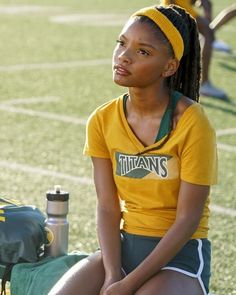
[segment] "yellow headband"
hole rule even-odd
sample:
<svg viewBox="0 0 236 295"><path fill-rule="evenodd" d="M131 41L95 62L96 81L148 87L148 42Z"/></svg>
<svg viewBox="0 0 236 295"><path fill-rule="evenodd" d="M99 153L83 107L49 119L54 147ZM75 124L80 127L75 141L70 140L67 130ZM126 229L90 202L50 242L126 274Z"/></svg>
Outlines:
<svg viewBox="0 0 236 295"><path fill-rule="evenodd" d="M147 7L140 10L133 14L132 17L139 16L145 16L147 17L156 23L165 35L171 44L176 58L180 61L183 55L184 49L184 45L182 37L178 30L176 28L166 16L164 15L153 6L151 7Z"/></svg>

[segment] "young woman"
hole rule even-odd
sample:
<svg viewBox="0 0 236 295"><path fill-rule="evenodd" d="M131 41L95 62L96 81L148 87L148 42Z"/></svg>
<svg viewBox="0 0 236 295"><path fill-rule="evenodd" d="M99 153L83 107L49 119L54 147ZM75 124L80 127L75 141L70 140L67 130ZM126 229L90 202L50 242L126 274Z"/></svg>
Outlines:
<svg viewBox="0 0 236 295"><path fill-rule="evenodd" d="M116 84L128 87L128 92L96 109L90 117L87 126L87 138L84 153L92 157L95 184L97 193L97 226L100 248L98 252L74 266L58 283L49 294L84 295L158 295L194 295L207 294L210 275L210 243L208 239L209 196L210 186L216 182L216 168L217 164L215 134L202 108L198 103L200 72L200 50L195 20L181 8L176 6L163 7L159 6L145 8L133 14L124 27L118 39L113 58L113 79Z"/></svg>

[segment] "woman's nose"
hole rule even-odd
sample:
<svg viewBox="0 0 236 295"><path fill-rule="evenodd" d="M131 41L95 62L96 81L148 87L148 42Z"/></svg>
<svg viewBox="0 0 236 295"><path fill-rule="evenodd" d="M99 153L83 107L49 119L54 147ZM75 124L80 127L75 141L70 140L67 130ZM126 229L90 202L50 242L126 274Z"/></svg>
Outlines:
<svg viewBox="0 0 236 295"><path fill-rule="evenodd" d="M118 58L121 62L130 63L132 62L130 51L127 49L123 49L122 52L119 53Z"/></svg>

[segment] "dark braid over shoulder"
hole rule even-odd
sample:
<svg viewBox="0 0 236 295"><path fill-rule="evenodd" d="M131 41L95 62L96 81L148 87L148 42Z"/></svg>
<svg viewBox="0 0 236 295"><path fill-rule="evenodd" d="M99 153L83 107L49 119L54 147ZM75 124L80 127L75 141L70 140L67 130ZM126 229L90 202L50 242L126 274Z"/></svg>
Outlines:
<svg viewBox="0 0 236 295"><path fill-rule="evenodd" d="M199 101L199 92L201 69L200 65L201 53L199 40L199 36L197 27L196 22L186 11L178 6L174 5L169 5L171 6L165 7L160 6L156 8L163 13L174 25L178 30L183 38L184 44L184 54L182 58L177 72L173 76L169 78L168 83L169 88L182 92L186 96L190 98L195 101Z"/></svg>
<svg viewBox="0 0 236 295"><path fill-rule="evenodd" d="M180 61L179 67L176 73L167 79L167 85L170 91L175 90L180 92L191 99L198 102L199 100L199 93L201 69L200 63L201 55L198 30L197 28L196 21L183 9L176 5L170 5L165 7L159 6L155 7L170 20L180 33L183 39L184 45L184 51L183 56ZM152 20L145 16L139 16L138 18L140 22L144 22L149 24L161 42L166 45L169 51L170 56L174 56L174 52L172 47L170 43L167 38L157 25ZM170 136L173 125L173 115L172 113L170 124L170 130L164 139L159 145L144 151L136 155L138 155L160 149L168 140Z"/></svg>
<svg viewBox="0 0 236 295"><path fill-rule="evenodd" d="M170 90L174 90L178 91L182 93L186 96L195 101L199 101L199 93L201 69L200 65L201 53L199 40L199 36L197 27L196 22L184 9L176 5L170 5L165 7L161 6L156 6L157 11L158 10L170 20L180 33L183 39L184 45L184 53L182 58L181 58L179 67L176 73L172 76L166 79L167 85ZM152 20L145 16L138 17L140 22L145 22L149 24L163 44L165 44L168 46L170 55L174 56L173 49L170 43L164 34L156 24Z"/></svg>

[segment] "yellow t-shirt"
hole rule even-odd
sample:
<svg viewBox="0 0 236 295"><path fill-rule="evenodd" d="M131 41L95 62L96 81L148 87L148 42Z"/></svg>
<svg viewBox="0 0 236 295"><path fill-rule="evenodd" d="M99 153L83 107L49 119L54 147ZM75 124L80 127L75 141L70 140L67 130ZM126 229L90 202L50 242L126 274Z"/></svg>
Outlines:
<svg viewBox="0 0 236 295"><path fill-rule="evenodd" d="M157 150L138 155L137 154L160 144L161 140L145 148L132 131L126 119L123 107L123 95L97 108L91 115L88 121L84 154L95 157L112 159L113 173L119 196L123 204L122 213L123 225L122 229L127 232L135 234L160 237L164 236L175 220L178 196L181 180L195 184L206 185L216 184L217 159L215 134L200 104L196 103L188 107L180 119L176 128L172 132L170 137L163 147ZM209 203L208 199L198 228L192 238L206 238L208 231Z"/></svg>
<svg viewBox="0 0 236 295"><path fill-rule="evenodd" d="M183 8L194 18L196 18L199 14L195 8L194 7L192 3L194 1L188 0L177 0L173 1L167 0L161 0L160 3L165 6L170 4L173 3Z"/></svg>

